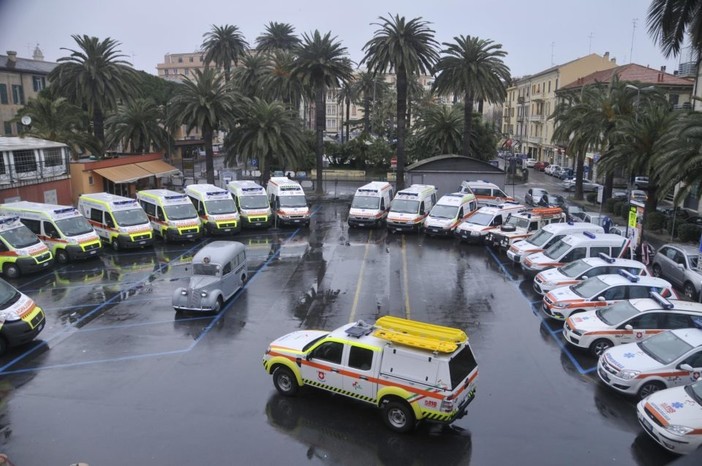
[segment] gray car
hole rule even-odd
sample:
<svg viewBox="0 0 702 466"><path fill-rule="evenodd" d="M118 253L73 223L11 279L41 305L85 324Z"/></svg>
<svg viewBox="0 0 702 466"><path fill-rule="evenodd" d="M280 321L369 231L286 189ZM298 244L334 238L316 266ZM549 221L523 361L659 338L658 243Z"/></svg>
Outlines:
<svg viewBox="0 0 702 466"><path fill-rule="evenodd" d="M175 290L172 299L172 304L176 311L219 312L223 307L225 302L241 289L247 278L247 264L245 248L243 244L235 241L213 241L205 246L193 257L192 266L192 273L187 287L181 287Z"/></svg>
<svg viewBox="0 0 702 466"><path fill-rule="evenodd" d="M658 250L653 259L652 264L652 274L657 277L662 277L681 289L686 297L693 300L697 300L702 286L702 275L698 269L698 258L699 252L696 246L681 244L675 244L671 243L663 246Z"/></svg>

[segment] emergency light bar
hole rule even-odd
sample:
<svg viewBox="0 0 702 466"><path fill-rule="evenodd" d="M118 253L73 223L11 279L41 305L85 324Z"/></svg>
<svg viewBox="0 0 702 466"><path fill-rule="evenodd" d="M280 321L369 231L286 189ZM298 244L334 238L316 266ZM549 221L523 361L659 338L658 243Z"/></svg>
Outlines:
<svg viewBox="0 0 702 466"><path fill-rule="evenodd" d="M75 210L76 209L72 207L68 207L66 208L60 209L56 209L52 212L57 215L74 212Z"/></svg>
<svg viewBox="0 0 702 466"><path fill-rule="evenodd" d="M365 189L359 188L357 191L360 193L370 193L377 194L378 192L378 190L372 189Z"/></svg>
<svg viewBox="0 0 702 466"><path fill-rule="evenodd" d="M113 201L113 205L117 206L124 205L132 204L136 204L136 201L132 199L128 199L130 200L117 201Z"/></svg>
<svg viewBox="0 0 702 466"><path fill-rule="evenodd" d="M610 264L615 262L615 259L603 252L600 252L598 255L599 257L608 263L610 263Z"/></svg>
<svg viewBox="0 0 702 466"><path fill-rule="evenodd" d="M166 195L164 198L167 200L175 200L184 199L187 197L184 195Z"/></svg>
<svg viewBox="0 0 702 466"><path fill-rule="evenodd" d="M17 216L13 216L11 217L0 217L0 224L4 224L13 223L13 222L18 220L20 218Z"/></svg>
<svg viewBox="0 0 702 466"><path fill-rule="evenodd" d="M630 281L634 283L638 282L640 277L635 275L624 269L619 269L618 272L620 275L626 278Z"/></svg>
<svg viewBox="0 0 702 466"><path fill-rule="evenodd" d="M222 190L218 191L207 192L206 195L209 196L214 196L226 194L228 193L228 191Z"/></svg>
<svg viewBox="0 0 702 466"><path fill-rule="evenodd" d="M402 193L398 193L398 196L417 197L418 197L418 193L414 193L400 192Z"/></svg>
<svg viewBox="0 0 702 466"><path fill-rule="evenodd" d="M589 238L594 239L596 238L596 235L593 233L589 231L585 231L584 233L583 231L583 235Z"/></svg>
<svg viewBox="0 0 702 466"><path fill-rule="evenodd" d="M673 303L672 303L657 292L652 290L651 292L650 290L650 295L651 299L655 300L658 304L662 306L663 309L668 310L672 309L674 307Z"/></svg>
<svg viewBox="0 0 702 466"><path fill-rule="evenodd" d="M301 190L301 188L297 186L293 185L289 185L287 186L283 185L279 187L281 191L297 191Z"/></svg>
<svg viewBox="0 0 702 466"><path fill-rule="evenodd" d="M247 187L243 188L242 189L243 192L258 191L263 191L263 188L259 187L252 187L246 188Z"/></svg>

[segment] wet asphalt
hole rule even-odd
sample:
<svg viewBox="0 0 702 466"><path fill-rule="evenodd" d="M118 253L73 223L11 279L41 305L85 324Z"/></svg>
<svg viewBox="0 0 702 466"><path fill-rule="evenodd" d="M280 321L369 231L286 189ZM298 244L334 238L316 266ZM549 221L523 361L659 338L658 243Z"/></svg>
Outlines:
<svg viewBox="0 0 702 466"><path fill-rule="evenodd" d="M482 246L461 244L452 238L428 238L418 234L390 234L383 230L349 229L346 223L348 203L340 201L314 203L311 227L242 232L233 238L247 246L250 279L219 315L176 314L171 306L171 294L189 275L189 260L204 243L164 244L158 241L153 249L114 252L108 249L98 259L61 266L42 274L23 277L12 282L44 308L48 324L35 343L12 350L0 359L0 449L17 465L67 465L80 462L96 465L348 464L547 465L661 465L676 460L647 437L636 420L634 400L611 392L597 381L594 358L565 346L558 323L547 320L540 310L540 298L504 254ZM302 328L333 329L355 319L370 321L387 314L463 328L468 334L480 367L477 395L466 416L447 429L425 424L409 435L395 434L385 428L378 410L350 400L309 389L293 399L278 396L260 361L269 342L282 334Z"/></svg>

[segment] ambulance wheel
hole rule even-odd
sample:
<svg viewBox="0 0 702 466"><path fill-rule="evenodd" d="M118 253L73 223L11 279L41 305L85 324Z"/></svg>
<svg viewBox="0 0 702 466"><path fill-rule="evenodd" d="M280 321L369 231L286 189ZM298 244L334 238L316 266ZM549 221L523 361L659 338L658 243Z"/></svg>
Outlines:
<svg viewBox="0 0 702 466"><path fill-rule="evenodd" d="M645 383L641 387L638 392L639 399L643 399L656 392L661 390L665 388L665 387L661 382L655 381Z"/></svg>
<svg viewBox="0 0 702 466"><path fill-rule="evenodd" d="M57 262L64 264L68 263L69 259L68 255L66 251L62 249L57 249L55 255Z"/></svg>
<svg viewBox="0 0 702 466"><path fill-rule="evenodd" d="M21 272L19 268L16 264L12 263L8 263L3 266L3 273L6 278L15 279L13 278L18 278L21 274Z"/></svg>
<svg viewBox="0 0 702 466"><path fill-rule="evenodd" d="M395 432L404 433L413 430L415 425L415 416L410 406L406 403L402 401L389 401L383 405L383 417L384 421L389 428Z"/></svg>
<svg viewBox="0 0 702 466"><path fill-rule="evenodd" d="M603 338L601 338L594 341L589 347L590 351L594 356L598 357L606 350L614 346L610 340Z"/></svg>
<svg viewBox="0 0 702 466"><path fill-rule="evenodd" d="M222 310L223 306L223 300L221 296L219 297L218 297L214 307L213 310L214 313L218 313Z"/></svg>
<svg viewBox="0 0 702 466"><path fill-rule="evenodd" d="M281 395L288 396L292 396L296 394L299 389L299 386L295 377L291 370L283 366L278 366L273 373L273 378L274 386Z"/></svg>
<svg viewBox="0 0 702 466"><path fill-rule="evenodd" d="M241 281L242 283L246 283L247 278L248 278L246 274L244 272L241 277Z"/></svg>

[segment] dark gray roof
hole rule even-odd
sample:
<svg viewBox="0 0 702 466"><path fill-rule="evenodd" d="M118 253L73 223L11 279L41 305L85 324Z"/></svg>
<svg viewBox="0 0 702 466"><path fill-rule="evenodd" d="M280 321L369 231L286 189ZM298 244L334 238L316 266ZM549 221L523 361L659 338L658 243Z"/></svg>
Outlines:
<svg viewBox="0 0 702 466"><path fill-rule="evenodd" d="M447 171L454 172L472 172L476 171L494 173L504 173L504 171L485 162L474 158L457 155L446 154L435 156L415 162L406 168L407 171L438 172L443 172Z"/></svg>
<svg viewBox="0 0 702 466"><path fill-rule="evenodd" d="M8 55L0 55L0 70L5 71L13 71L30 72L40 74L47 74L57 66L57 63L42 61L21 58L19 57L16 58L16 64L13 66L8 66Z"/></svg>

